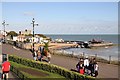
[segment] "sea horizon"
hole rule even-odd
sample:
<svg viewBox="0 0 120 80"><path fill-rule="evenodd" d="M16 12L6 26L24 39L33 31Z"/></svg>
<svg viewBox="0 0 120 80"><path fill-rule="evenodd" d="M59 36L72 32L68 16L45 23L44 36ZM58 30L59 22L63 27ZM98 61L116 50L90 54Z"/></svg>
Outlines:
<svg viewBox="0 0 120 80"><path fill-rule="evenodd" d="M109 34L62 34L64 33L57 34L51 33L47 34L43 33L43 35L120 35L120 34L111 34L113 33ZM40 34L42 33L38 33L36 34Z"/></svg>

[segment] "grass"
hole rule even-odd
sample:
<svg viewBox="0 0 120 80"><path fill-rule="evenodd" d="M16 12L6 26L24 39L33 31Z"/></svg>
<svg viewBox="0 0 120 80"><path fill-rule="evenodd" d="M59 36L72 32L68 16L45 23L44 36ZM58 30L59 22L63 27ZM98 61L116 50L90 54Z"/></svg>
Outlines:
<svg viewBox="0 0 120 80"><path fill-rule="evenodd" d="M41 73L49 74L46 76L45 77L32 75L26 72L22 71L21 72L27 77L33 79L38 78L41 79L39 78L44 79L48 78L46 79L51 78L60 78L66 80L65 77L59 75L54 73L52 73L45 71L33 68L29 67L19 64L18 64L14 62L10 61L10 62L14 67L18 69L21 68L26 68L39 71Z"/></svg>

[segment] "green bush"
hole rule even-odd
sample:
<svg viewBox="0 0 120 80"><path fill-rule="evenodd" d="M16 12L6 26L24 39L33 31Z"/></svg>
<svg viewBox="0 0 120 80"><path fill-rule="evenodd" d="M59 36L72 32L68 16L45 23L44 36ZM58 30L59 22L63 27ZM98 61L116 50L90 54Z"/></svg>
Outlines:
<svg viewBox="0 0 120 80"><path fill-rule="evenodd" d="M42 62L40 62L32 60L26 59L11 55L9 55L9 60L23 65L30 67L39 69L54 73L58 74L62 76L63 76L69 80L77 80L75 79L80 80L94 80L96 79L90 76L88 76L82 75L76 72L71 71L67 69L63 68L62 67L51 64L46 63Z"/></svg>

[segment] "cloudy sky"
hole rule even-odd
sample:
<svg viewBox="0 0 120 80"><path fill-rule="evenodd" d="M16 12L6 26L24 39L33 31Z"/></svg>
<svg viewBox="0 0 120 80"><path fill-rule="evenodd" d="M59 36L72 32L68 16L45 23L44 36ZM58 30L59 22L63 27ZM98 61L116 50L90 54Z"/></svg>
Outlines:
<svg viewBox="0 0 120 80"><path fill-rule="evenodd" d="M6 20L6 21L9 25L10 26L6 26L6 30L10 31L11 30L18 31L26 29L31 29L32 31L32 24L31 26L32 18L34 17L37 24L38 22L39 26L35 26L35 33L48 34L117 34L118 32L118 3L116 2L2 2L2 20Z"/></svg>

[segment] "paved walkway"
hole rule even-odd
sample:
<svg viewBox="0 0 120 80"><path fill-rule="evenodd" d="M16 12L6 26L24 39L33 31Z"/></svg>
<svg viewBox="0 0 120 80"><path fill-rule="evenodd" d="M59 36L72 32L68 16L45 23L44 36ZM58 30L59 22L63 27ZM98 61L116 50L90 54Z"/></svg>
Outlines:
<svg viewBox="0 0 120 80"><path fill-rule="evenodd" d="M8 77L12 79L13 80L15 80L17 77L14 73L10 72L9 71ZM1 58L2 54L2 44L0 42L0 66L2 63L2 56ZM1 66L0 68L0 80L1 80L2 72Z"/></svg>
<svg viewBox="0 0 120 80"><path fill-rule="evenodd" d="M118 66L116 65L102 63L98 63L99 67L99 74L98 78L118 78ZM66 68L69 69L75 68L76 63L77 65L78 60L76 59L71 58L63 56L53 55L52 54L51 64L55 64ZM2 49L3 51L3 53L5 53L19 56L25 58L34 59L32 57L32 53L29 51L28 50L16 49L12 46L10 45L4 44Z"/></svg>
<svg viewBox="0 0 120 80"><path fill-rule="evenodd" d="M15 78L17 78L17 76L11 72L9 72L8 77L9 78L11 78L13 80ZM2 73L1 66L0 69L0 80L1 80Z"/></svg>

